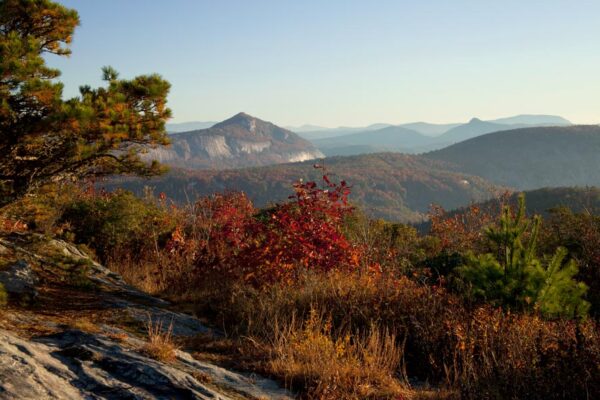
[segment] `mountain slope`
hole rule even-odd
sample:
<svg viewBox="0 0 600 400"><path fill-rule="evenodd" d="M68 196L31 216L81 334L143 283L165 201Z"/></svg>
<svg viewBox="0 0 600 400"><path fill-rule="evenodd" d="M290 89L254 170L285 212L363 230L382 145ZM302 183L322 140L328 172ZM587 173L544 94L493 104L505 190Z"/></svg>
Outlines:
<svg viewBox="0 0 600 400"><path fill-rule="evenodd" d="M518 207L518 199L521 194L525 195L526 212L528 216L537 215L541 215L546 219L549 215L551 210L561 207L566 207L575 213L584 213L600 214L600 187L557 187L555 188L544 188L520 192L513 192L508 194L508 197L493 198L476 204L479 210L481 210L492 215L496 215L500 212L502 205L508 204L516 210ZM416 225L417 229L423 233L429 232L432 223L428 220ZM469 206L447 211L447 216L453 216L463 214L469 211Z"/></svg>
<svg viewBox="0 0 600 400"><path fill-rule="evenodd" d="M454 171L477 175L495 183L525 190L553 186L571 186L600 185L600 127L595 125L587 126L545 127L524 128L492 133L462 142L443 149L425 154L424 157L434 160L448 162Z"/></svg>
<svg viewBox="0 0 600 400"><path fill-rule="evenodd" d="M435 124L424 122L415 122L413 123L409 123L398 125L402 127L413 130L425 135L434 137L441 135L451 129L457 127L463 124L458 123L444 124Z"/></svg>
<svg viewBox="0 0 600 400"><path fill-rule="evenodd" d="M443 144L451 144L459 142L488 133L512 129L516 128L511 125L507 125L485 121L483 121L477 118L473 118L466 124L461 125L451 129L438 137L438 141Z"/></svg>
<svg viewBox="0 0 600 400"><path fill-rule="evenodd" d="M218 169L266 165L306 160L323 157L323 154L310 143L292 132L243 113L239 113L233 117L217 124L208 129L179 133L169 136L172 143L170 147L162 147L150 150L145 159L155 159L170 166L198 169L214 168Z"/></svg>
<svg viewBox="0 0 600 400"><path fill-rule="evenodd" d="M546 216L550 210L560 207L566 207L576 213L587 212L594 214L600 213L600 188L596 187L554 187L552 188L545 188L513 193L508 200L511 205L515 207L518 205L518 197L520 193L524 193L526 200L526 207L527 213L531 215L540 214ZM489 208L495 205L498 210L498 200L489 200L480 204L481 206Z"/></svg>
<svg viewBox="0 0 600 400"><path fill-rule="evenodd" d="M410 222L422 220L433 202L450 209L492 197L504 190L478 177L448 171L447 164L416 156L393 153L381 153L347 157L335 157L326 159L326 166L329 174L338 179L343 179L353 186L350 200L364 209L370 215L391 220ZM176 201L184 202L197 196L228 190L244 191L257 206L261 207L273 202L286 200L292 192L292 184L299 179L321 181L320 171L313 168L313 162L276 165L266 167L219 171L195 171L173 170L168 175L150 180L129 179L110 184L108 188L123 187L141 194L145 186L153 187L157 193L163 192Z"/></svg>
<svg viewBox="0 0 600 400"><path fill-rule="evenodd" d="M393 126L390 124L380 123L376 123L365 127L349 127L327 128L323 128L316 130L310 130L310 131L299 129L290 129L297 133L302 137L306 139L311 141L316 140L336 137L348 135L361 132L370 131L381 129L386 127Z"/></svg>

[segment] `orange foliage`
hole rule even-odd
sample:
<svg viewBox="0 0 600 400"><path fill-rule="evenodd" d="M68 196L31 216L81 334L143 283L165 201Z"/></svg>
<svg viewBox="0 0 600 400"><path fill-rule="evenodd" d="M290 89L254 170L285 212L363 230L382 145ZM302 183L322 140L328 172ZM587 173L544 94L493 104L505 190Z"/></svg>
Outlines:
<svg viewBox="0 0 600 400"><path fill-rule="evenodd" d="M482 209L479 205L474 204L460 212L449 214L441 207L436 205L432 205L429 215L431 223L430 234L439 239L439 252L444 252L451 253L460 252L473 247L473 245L479 243L484 236L484 228L490 225L495 219L498 214L486 209Z"/></svg>

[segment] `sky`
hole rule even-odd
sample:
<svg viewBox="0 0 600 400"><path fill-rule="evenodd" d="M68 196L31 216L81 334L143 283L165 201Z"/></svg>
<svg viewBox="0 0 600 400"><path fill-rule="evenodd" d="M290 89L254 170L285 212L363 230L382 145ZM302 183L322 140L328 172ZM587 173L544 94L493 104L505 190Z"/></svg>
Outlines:
<svg viewBox="0 0 600 400"><path fill-rule="evenodd" d="M159 73L173 85L168 99L174 122L223 120L241 111L283 126L310 124L329 127L422 121L441 123L467 121L473 117L490 119L518 114L556 114L578 123L600 123L600 1L564 0L438 0L391 1L379 0L168 0L58 0L63 4L79 11L81 23L75 34L70 59L48 56L49 64L62 70L66 97L76 96L80 85L100 86L101 66L112 65L124 79L147 73Z"/></svg>

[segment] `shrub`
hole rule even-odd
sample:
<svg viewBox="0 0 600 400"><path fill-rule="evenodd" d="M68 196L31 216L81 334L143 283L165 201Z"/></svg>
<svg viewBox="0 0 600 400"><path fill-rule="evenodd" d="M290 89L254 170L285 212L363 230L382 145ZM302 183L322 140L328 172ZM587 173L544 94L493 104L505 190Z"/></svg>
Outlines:
<svg viewBox="0 0 600 400"><path fill-rule="evenodd" d="M94 250L102 262L106 262L110 256L121 248L125 249L128 253L139 254L145 251L156 251L159 240L164 240L173 228L174 223L170 222L172 217L151 198L139 199L130 192L119 190L112 193L98 192L91 190L83 194L66 206L60 221L67 226L67 231L73 234L75 242L87 245Z"/></svg>
<svg viewBox="0 0 600 400"><path fill-rule="evenodd" d="M289 201L258 213L244 194L232 193L209 196L199 200L194 207L192 217L176 228L167 246L171 253L193 260L194 268L185 271L186 278L196 281L205 281L212 276L217 278L212 281L225 280L239 280L250 283L258 287L275 282L293 282L304 270L327 271L336 269L352 270L358 267L360 259L360 250L345 237L343 230L344 218L352 212L352 207L347 204L349 189L345 183L334 184L324 175L326 189L317 187L315 182L299 183L294 186L295 194Z"/></svg>
<svg viewBox="0 0 600 400"><path fill-rule="evenodd" d="M364 214L359 211L351 214L344 220L344 234L353 245L361 251L360 263L361 269L378 269L385 272L407 274L414 270L425 258L424 238L420 237L416 229L412 226L389 222L379 219L375 220L367 218Z"/></svg>
<svg viewBox="0 0 600 400"><path fill-rule="evenodd" d="M64 210L67 205L72 203L81 193L81 188L75 184L69 183L63 183L61 184L52 184L44 186L37 190L35 195L25 197L4 207L0 216L0 220L2 223L2 230L7 231L23 231L28 230L51 235L62 233L62 227L59 221Z"/></svg>
<svg viewBox="0 0 600 400"><path fill-rule="evenodd" d="M120 265L135 273L126 275L146 285L148 277L159 277L160 289L173 300L194 304L195 311L227 332L244 355L252 354L253 368L283 379L288 385L303 389L306 398L385 398L402 396L406 377L445 387L461 398L581 398L600 392L600 337L597 322L560 319L560 315L574 315L584 309L581 287L574 280L575 267L560 249L551 257L537 257L535 248L539 223L506 209L497 225L477 234L477 245L471 248L485 253L479 257L439 249L439 238L422 238L406 227L370 221L364 226L348 226L355 214L345 200L346 185L331 185L321 189L315 183L298 184L290 201L261 211L255 209L244 194L228 193L201 198L194 206L169 210L177 224L166 245ZM441 266L468 265L465 256L475 258L471 280L465 273L463 281L483 283L470 286L472 298L480 288L481 300L488 299L492 304L466 303L462 297L448 291L442 281L422 281L413 277L419 266L436 260ZM537 314L514 312L536 308L556 320L541 319ZM163 339L156 339L157 349L165 348ZM371 230L360 238L361 228ZM507 285L496 284L507 276ZM148 336L165 333L161 328ZM393 356L386 359L383 348ZM396 362L399 353L404 360Z"/></svg>
<svg viewBox="0 0 600 400"><path fill-rule="evenodd" d="M429 235L437 239L437 245L430 251L436 254L454 254L456 253L463 254L468 250L479 250L483 245L483 241L485 237L483 233L485 228L495 221L494 207L483 208L474 204L462 210L452 213L448 213L442 208L438 206L432 206L429 213L430 228ZM500 198L500 202L505 202L504 198Z"/></svg>

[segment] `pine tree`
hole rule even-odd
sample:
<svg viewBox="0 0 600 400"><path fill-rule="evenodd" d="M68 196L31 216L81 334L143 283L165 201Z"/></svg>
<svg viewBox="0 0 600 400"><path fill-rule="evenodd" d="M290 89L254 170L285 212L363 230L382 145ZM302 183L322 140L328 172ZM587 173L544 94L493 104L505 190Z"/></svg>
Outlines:
<svg viewBox="0 0 600 400"><path fill-rule="evenodd" d="M468 298L486 301L492 304L518 310L537 309L544 315L548 317L566 316L570 317L586 315L589 305L583 298L587 289L583 283L576 282L573 278L577 273L576 263L572 260L564 262L568 252L563 248L558 248L552 257L538 258L536 252L536 244L541 220L538 215L532 220L525 217L525 198L521 194L516 215L512 214L510 207L504 207L498 226L491 226L484 232L495 252L480 255L468 254L464 265L457 269L457 273L466 285Z"/></svg>
<svg viewBox="0 0 600 400"><path fill-rule="evenodd" d="M102 73L107 86L99 88L82 87L80 96L66 101L62 98L62 84L56 81L60 71L47 67L43 55L69 56L73 32L80 21L77 12L49 0L0 0L0 206L6 205L48 183L94 175L129 173L149 175L162 171L157 163L149 164L142 162L140 155L147 147L168 143L164 125L171 112L165 105L170 85L158 75L139 76L132 80L121 80L112 68L105 67Z"/></svg>
<svg viewBox="0 0 600 400"><path fill-rule="evenodd" d="M586 315L591 305L586 301L581 300L588 288L585 284L574 280L575 275L579 272L575 260L564 261L569 252L565 248L559 247L553 257L548 261L548 265L544 278L544 283L541 287L537 299L537 304L542 314L550 317L565 316L577 316L582 317Z"/></svg>

